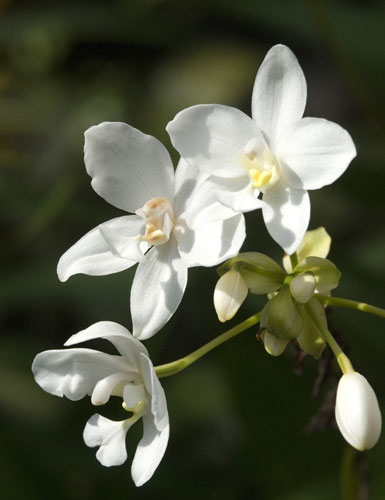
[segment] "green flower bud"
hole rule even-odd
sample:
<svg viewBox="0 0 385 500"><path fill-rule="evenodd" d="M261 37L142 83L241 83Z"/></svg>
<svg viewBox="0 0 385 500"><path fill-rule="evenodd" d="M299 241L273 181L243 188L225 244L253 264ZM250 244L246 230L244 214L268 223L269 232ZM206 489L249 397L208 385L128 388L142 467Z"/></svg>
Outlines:
<svg viewBox="0 0 385 500"><path fill-rule="evenodd" d="M291 296L289 286L284 285L279 291L266 305L263 311L261 322L261 327L263 327L273 335L282 340L292 339L298 336L302 329L302 318L297 304Z"/></svg>
<svg viewBox="0 0 385 500"><path fill-rule="evenodd" d="M296 302L303 304L309 301L313 295L315 290L316 285L316 281L314 276L311 272L306 272L306 273L296 276L290 281L290 291L292 296Z"/></svg>
<svg viewBox="0 0 385 500"><path fill-rule="evenodd" d="M284 351L289 341L290 340L282 340L273 335L266 330L265 330L262 335L263 340L265 349L267 353L273 356L280 356Z"/></svg>

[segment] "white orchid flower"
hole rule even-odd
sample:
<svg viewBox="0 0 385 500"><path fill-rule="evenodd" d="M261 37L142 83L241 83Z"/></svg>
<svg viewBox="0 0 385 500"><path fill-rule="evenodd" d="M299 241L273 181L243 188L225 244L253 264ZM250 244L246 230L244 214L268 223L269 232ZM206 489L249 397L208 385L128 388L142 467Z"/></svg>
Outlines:
<svg viewBox="0 0 385 500"><path fill-rule="evenodd" d="M168 124L167 129L174 146L183 158L211 175L210 182L217 191L220 201L237 211L245 212L261 207L266 226L271 236L288 254L292 254L300 243L308 226L310 215L310 203L307 190L318 189L335 181L345 170L356 154L355 146L348 132L335 123L320 118L302 118L305 107L307 90L305 78L297 59L287 46L277 45L269 50L257 74L252 95L252 118L235 108L215 104L194 106L182 111ZM258 197L262 193L263 203Z"/></svg>
<svg viewBox="0 0 385 500"><path fill-rule="evenodd" d="M244 217L220 203L203 182L208 175L201 175L197 169L189 167L184 161L180 161L175 173L168 152L158 140L126 124L106 122L85 131L85 163L88 174L92 177L92 186L97 194L116 207L135 214L116 218L102 224L85 235L62 256L58 265L58 276L61 281L66 281L72 274L105 275L124 270L139 262L131 290L131 311L133 323L133 335L142 340L151 337L169 320L181 301L187 282L187 268L194 266L213 266L237 254L245 238Z"/></svg>
<svg viewBox="0 0 385 500"><path fill-rule="evenodd" d="M165 395L148 355L147 349L122 326L116 323L105 321L95 324L69 338L64 345L68 346L99 338L108 339L115 347L121 355L112 355L86 348L75 348L44 351L35 357L32 367L36 382L46 391L54 395L68 398L74 401L79 400L87 395L91 396L91 402L95 405L105 404L111 395L123 397L123 407L132 413L131 417L122 421L112 421L96 413L88 420L83 434L85 443L91 447L99 447L96 457L105 466L121 465L127 458L125 439L128 429L141 418L143 419L143 436L138 445L132 464L131 473L136 486L140 486L150 479L164 455L169 436L169 420Z"/></svg>

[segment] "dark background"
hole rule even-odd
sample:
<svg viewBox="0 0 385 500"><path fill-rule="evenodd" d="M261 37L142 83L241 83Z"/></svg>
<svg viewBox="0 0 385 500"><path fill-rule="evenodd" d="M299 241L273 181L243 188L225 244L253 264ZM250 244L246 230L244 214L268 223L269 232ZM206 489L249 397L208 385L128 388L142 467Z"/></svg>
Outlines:
<svg viewBox="0 0 385 500"><path fill-rule="evenodd" d="M171 422L171 437L165 456L150 483L136 490L130 478L129 466L142 429L140 423L130 430L127 441L129 459L123 467L103 468L82 441L83 426L94 410L88 398L76 403L46 395L34 382L29 368L36 352L61 346L69 336L99 320L115 320L130 328L129 293L134 270L99 278L78 275L62 285L55 274L58 257L85 233L99 223L122 214L94 194L83 164L83 131L102 121L124 121L160 139L172 150L164 126L181 108L200 103L220 103L238 107L250 114L251 91L257 69L270 46L285 42L297 55L308 82L308 103L305 115L327 118L347 128L356 143L358 156L340 180L331 186L311 193L312 213L310 229L324 224L333 239L331 258L344 274L336 295L383 305L385 269L383 105L384 63L384 12L380 1L292 1L222 0L0 1L0 188L1 192L0 369L0 455L1 499L10 500L187 499L234 500L253 499L296 500L340 499L341 472L353 458L353 475L358 479L357 496L345 494L345 499L385 499L385 438L357 460L333 426L309 434L304 429L327 397L332 400L315 427L320 427L333 414L332 377L315 400L311 396L318 365L310 358L300 367L293 348L278 360L267 356L253 329L227 343L179 375L164 380ZM190 269L188 288L180 308L163 330L146 344L155 364L165 363L190 352L223 331L212 306L212 295L217 277L215 269ZM384 410L384 321L349 309L331 313L331 326L347 347L355 367L372 382ZM262 251L279 260L282 251L268 236L258 211L247 216L248 239L243 249ZM262 298L251 297L230 324L234 324L260 309ZM102 415L118 420L124 416L117 400L101 410Z"/></svg>

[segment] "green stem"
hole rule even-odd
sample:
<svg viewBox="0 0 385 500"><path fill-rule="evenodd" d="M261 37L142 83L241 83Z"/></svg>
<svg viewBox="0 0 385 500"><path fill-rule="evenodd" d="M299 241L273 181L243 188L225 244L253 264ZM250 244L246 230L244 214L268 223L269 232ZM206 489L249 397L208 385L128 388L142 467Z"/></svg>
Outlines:
<svg viewBox="0 0 385 500"><path fill-rule="evenodd" d="M220 335L191 353L184 357L176 360L172 362L155 367L156 374L160 378L173 375L181 371L218 346L256 324L260 321L261 313L260 311L244 321Z"/></svg>
<svg viewBox="0 0 385 500"><path fill-rule="evenodd" d="M380 308L366 303L343 298L322 296L320 295L315 295L318 301L325 305L329 305L333 306L349 308L358 310L385 318L385 309Z"/></svg>
<svg viewBox="0 0 385 500"><path fill-rule="evenodd" d="M328 344L336 358L337 361L341 369L344 374L354 372L352 365L348 357L344 353L341 348L332 335L328 329L321 322L316 314L311 307L307 304L304 305L305 309L307 313L311 319L323 335L325 340Z"/></svg>
<svg viewBox="0 0 385 500"><path fill-rule="evenodd" d="M357 463L358 453L354 448L347 446L341 460L340 478L341 480L341 494L342 500L359 500L360 478L361 474Z"/></svg>

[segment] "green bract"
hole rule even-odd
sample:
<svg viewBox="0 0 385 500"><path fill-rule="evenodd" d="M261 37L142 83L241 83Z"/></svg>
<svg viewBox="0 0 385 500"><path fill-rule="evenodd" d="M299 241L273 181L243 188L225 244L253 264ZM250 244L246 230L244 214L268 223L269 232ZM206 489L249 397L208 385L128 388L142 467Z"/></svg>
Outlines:
<svg viewBox="0 0 385 500"><path fill-rule="evenodd" d="M299 263L307 257L312 256L326 258L329 252L331 243L331 238L323 226L314 230L307 231L303 239L296 252ZM283 266L288 273L292 273L292 268L289 255L285 255L283 258Z"/></svg>
<svg viewBox="0 0 385 500"><path fill-rule="evenodd" d="M303 305L299 305L299 310L302 318L303 326L302 330L298 336L297 339L299 345L303 350L317 359L321 356L326 344L322 334L309 316ZM327 321L324 307L314 298L311 298L307 304L317 316L320 322L327 328Z"/></svg>
<svg viewBox="0 0 385 500"><path fill-rule="evenodd" d="M230 259L218 268L218 272L221 276L226 272L233 268L240 272L248 287L251 293L256 294L264 294L272 292L281 287L285 278L285 274L281 267L271 258L259 252L247 252L239 254L237 257Z"/></svg>
<svg viewBox="0 0 385 500"><path fill-rule="evenodd" d="M322 293L330 291L338 286L341 275L340 271L337 268L330 260L314 256L310 256L301 261L294 269L294 273L299 275L303 273L309 272L313 273L316 283L315 293Z"/></svg>
<svg viewBox="0 0 385 500"><path fill-rule="evenodd" d="M283 340L296 338L301 333L303 326L302 318L299 309L298 305L295 300L291 297L289 286L284 285L280 290L266 305L263 311L261 321L261 327L266 329L270 333L279 339Z"/></svg>

